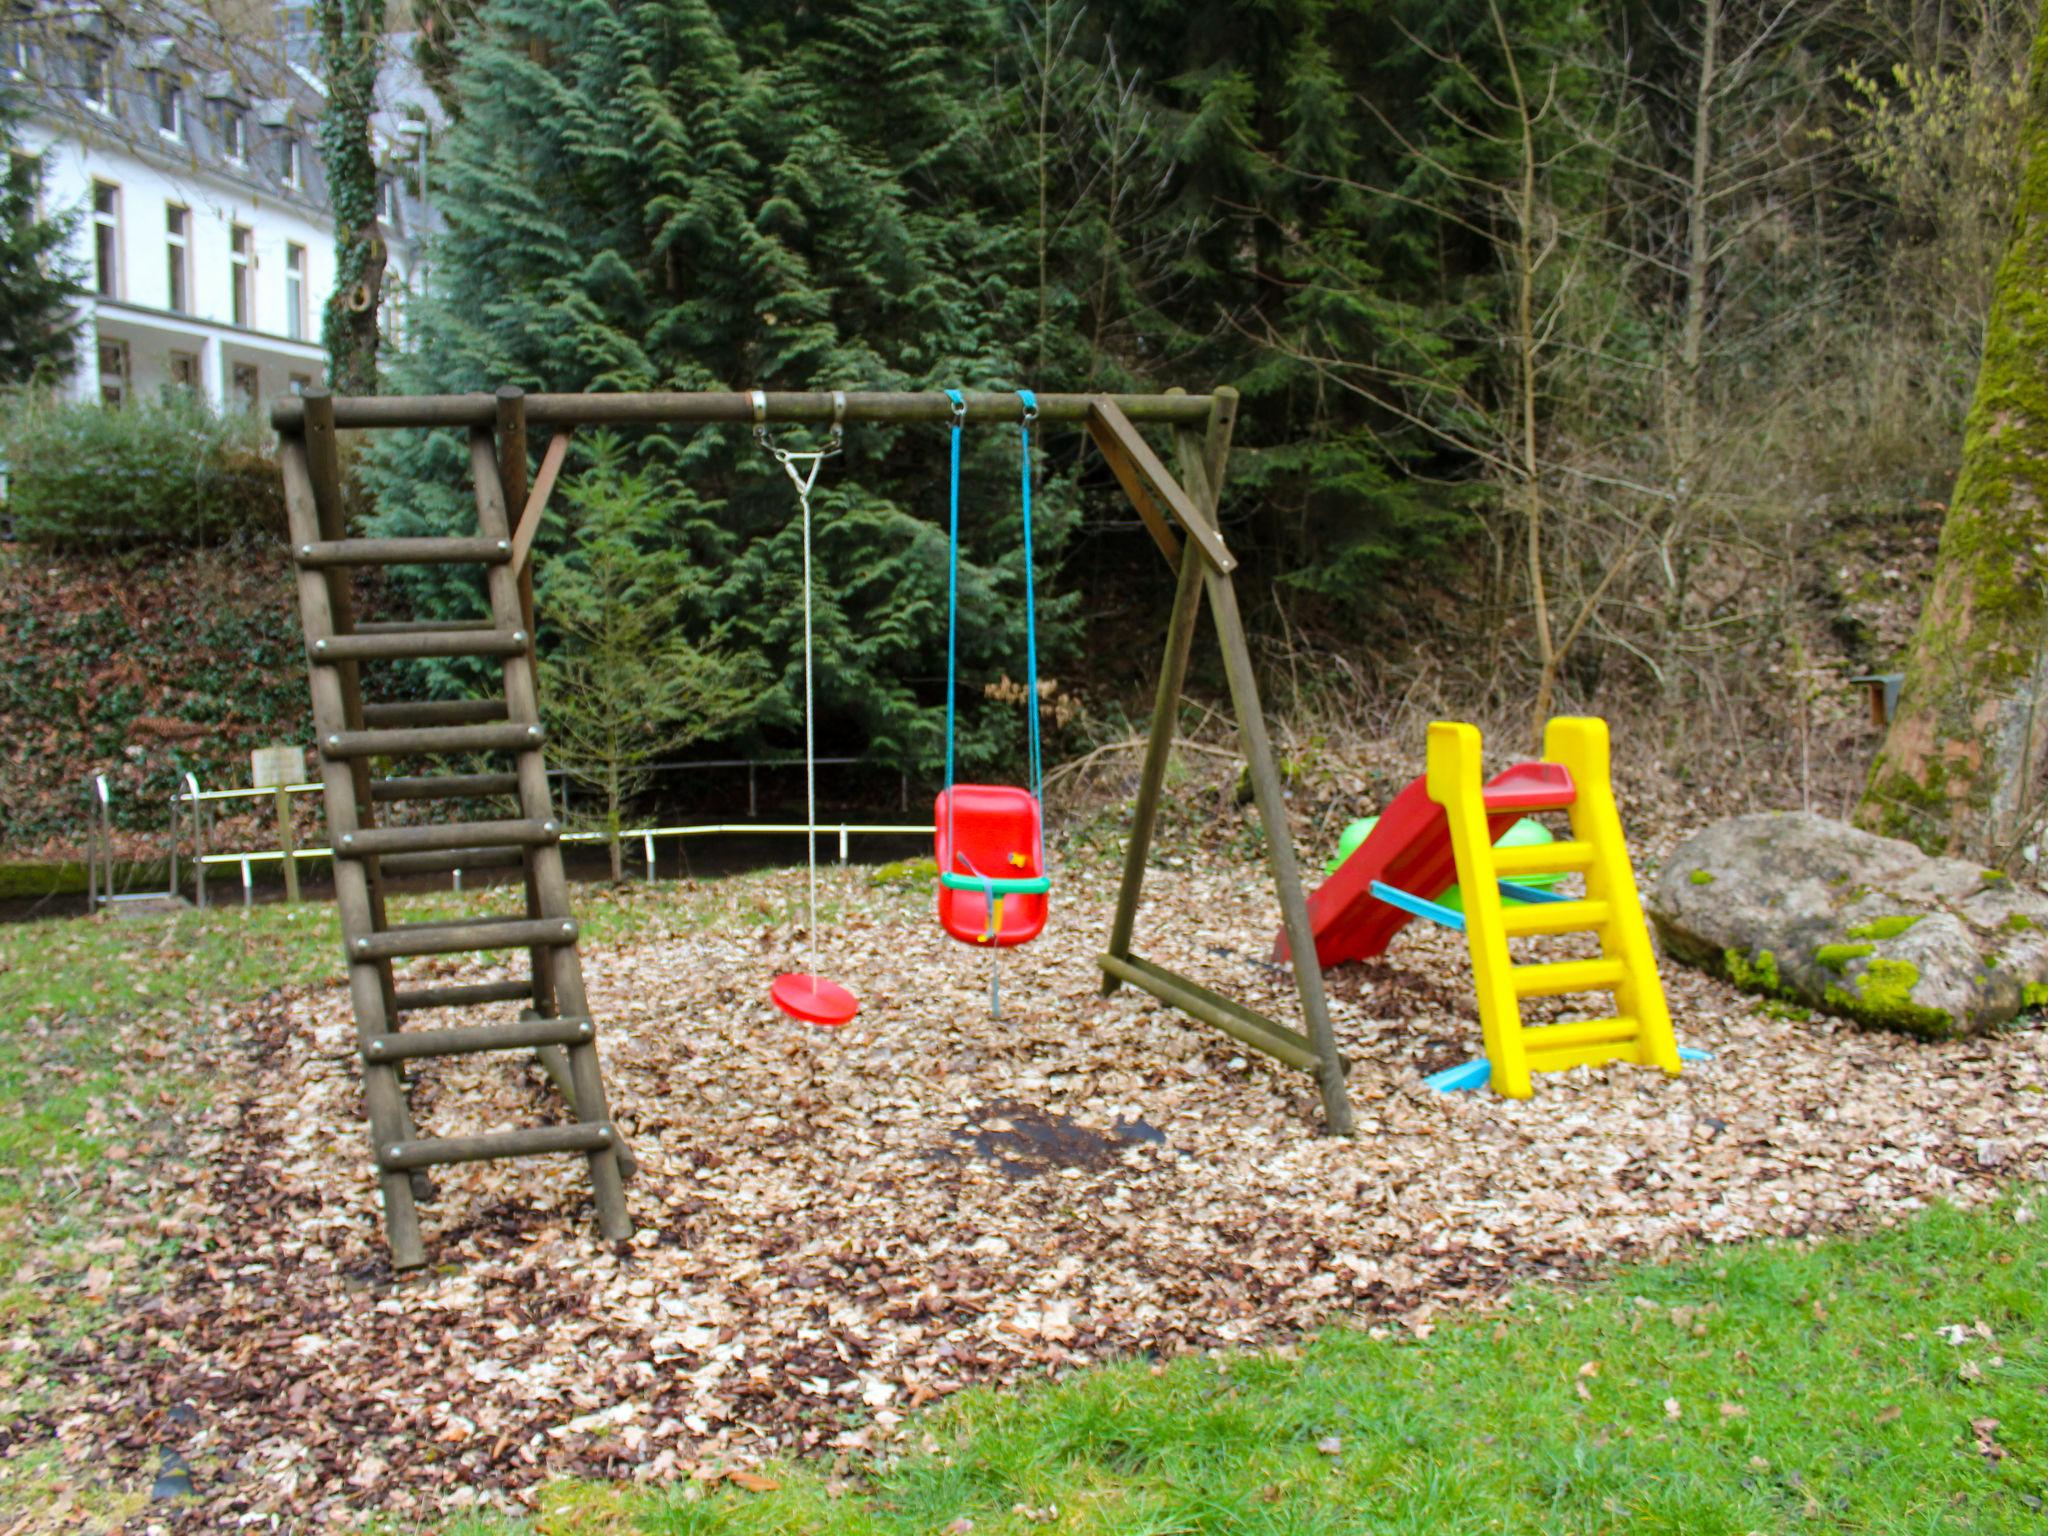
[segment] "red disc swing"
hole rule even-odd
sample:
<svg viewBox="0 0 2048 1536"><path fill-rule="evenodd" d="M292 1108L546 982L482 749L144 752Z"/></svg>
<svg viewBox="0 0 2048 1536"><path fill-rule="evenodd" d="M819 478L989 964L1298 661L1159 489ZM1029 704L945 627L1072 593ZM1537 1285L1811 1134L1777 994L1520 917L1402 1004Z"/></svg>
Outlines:
<svg viewBox="0 0 2048 1536"><path fill-rule="evenodd" d="M1027 650L1027 714L1031 787L954 783L961 433L965 415L965 399L958 390L947 390L952 407L946 784L935 804L935 860L938 872L937 915L941 928L960 942L997 949L1023 945L1039 935L1048 920L1050 880L1046 875L1041 794L1042 784L1032 576L1030 426L1038 414L1034 393L1021 390L1021 483Z"/></svg>
<svg viewBox="0 0 2048 1536"><path fill-rule="evenodd" d="M806 837L808 892L806 947L812 970L779 975L770 987L770 1000L789 1017L832 1028L845 1024L859 1012L859 1001L847 988L815 974L817 918L815 838L816 834L813 669L811 523L810 494L824 459L838 454L842 446L845 393L833 391L833 416L829 441L823 448L799 452L775 446L766 427L766 395L758 390L751 393L756 439L784 469L796 490L801 512L803 564L805 761L806 771Z"/></svg>

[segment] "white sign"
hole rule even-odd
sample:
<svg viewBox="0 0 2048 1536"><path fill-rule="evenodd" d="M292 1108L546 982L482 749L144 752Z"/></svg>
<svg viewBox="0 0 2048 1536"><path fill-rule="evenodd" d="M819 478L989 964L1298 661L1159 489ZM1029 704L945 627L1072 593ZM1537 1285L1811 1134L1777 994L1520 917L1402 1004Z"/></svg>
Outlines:
<svg viewBox="0 0 2048 1536"><path fill-rule="evenodd" d="M262 789L306 782L306 756L303 748L289 745L275 745L251 750L251 787Z"/></svg>

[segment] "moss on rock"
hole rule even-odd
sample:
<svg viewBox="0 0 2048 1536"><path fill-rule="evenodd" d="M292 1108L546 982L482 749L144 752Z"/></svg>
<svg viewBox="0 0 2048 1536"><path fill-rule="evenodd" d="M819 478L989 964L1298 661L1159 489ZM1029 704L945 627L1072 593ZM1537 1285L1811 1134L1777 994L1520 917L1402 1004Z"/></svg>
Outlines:
<svg viewBox="0 0 2048 1536"><path fill-rule="evenodd" d="M1925 914L1902 914L1885 915L1870 922L1851 926L1847 931L1850 938L1855 939L1888 940L1902 935L1924 919Z"/></svg>
<svg viewBox="0 0 2048 1536"><path fill-rule="evenodd" d="M1874 953L1874 945L1867 943L1844 943L1819 946L1814 952L1814 958L1817 963L1839 973L1853 960L1866 957Z"/></svg>
<svg viewBox="0 0 2048 1536"><path fill-rule="evenodd" d="M1918 967L1907 961L1880 957L1869 962L1861 974L1840 987L1829 987L1825 1001L1842 1014L1872 1024L1933 1039L1949 1038L1957 1032L1956 1020L1946 1011L1914 1003L1911 994L1921 975Z"/></svg>

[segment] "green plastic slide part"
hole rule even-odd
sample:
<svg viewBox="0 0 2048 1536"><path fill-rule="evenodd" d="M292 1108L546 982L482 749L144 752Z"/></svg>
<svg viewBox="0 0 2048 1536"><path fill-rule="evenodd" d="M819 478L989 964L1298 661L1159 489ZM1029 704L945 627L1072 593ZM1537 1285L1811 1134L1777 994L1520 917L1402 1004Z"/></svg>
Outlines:
<svg viewBox="0 0 2048 1536"><path fill-rule="evenodd" d="M1341 837L1337 852L1325 865L1325 874L1333 874L1370 835L1379 820L1376 816L1355 820L1348 824ZM1513 824L1495 844L1499 847L1515 847L1547 844L1555 841L1554 835L1541 823L1530 818L1522 818ZM1538 873L1521 877L1522 883L1538 887L1552 885L1563 879L1563 875Z"/></svg>
<svg viewBox="0 0 2048 1536"><path fill-rule="evenodd" d="M1050 891L1050 878L1045 876L1026 878L985 878L948 872L940 875L940 883L948 889L989 893L999 896L1019 894L1044 894Z"/></svg>

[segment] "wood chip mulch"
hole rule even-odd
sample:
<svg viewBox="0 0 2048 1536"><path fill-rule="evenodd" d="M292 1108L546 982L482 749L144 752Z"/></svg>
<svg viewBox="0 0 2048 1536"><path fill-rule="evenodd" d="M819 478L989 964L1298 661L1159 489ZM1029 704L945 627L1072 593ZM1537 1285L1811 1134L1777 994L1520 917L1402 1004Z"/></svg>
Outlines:
<svg viewBox="0 0 2048 1536"><path fill-rule="evenodd" d="M1691 1242L1812 1233L1886 1220L1937 1198L1980 1201L2006 1179L2048 1173L2048 1033L1940 1045L1767 1015L1725 987L1672 965L1665 972L1683 1042L1715 1053L1675 1081L1632 1067L1542 1077L1531 1102L1429 1092L1420 1076L1478 1050L1458 937L1411 932L1386 962L1334 972L1330 984L1360 1126L1355 1140L1320 1137L1311 1085L1128 988L1103 1000L1094 959L1109 924L1112 872L1091 865L1062 878L1054 926L1003 966L1003 1022L989 1020L986 959L939 936L919 896L855 892L854 913L821 939L821 967L862 996L862 1015L842 1032L812 1031L771 1011L766 983L791 960L788 932L767 926L793 881L737 880L694 899L728 904L723 921L585 951L613 1105L641 1160L628 1197L640 1231L616 1250L596 1241L581 1166L562 1158L442 1169L427 1216L431 1269L395 1280L375 1209L346 992L273 997L221 1026L215 1100L176 1161L129 1175L175 1256L88 1340L30 1340L43 1352L0 1453L53 1442L80 1478L146 1489L169 1448L189 1467L199 1502L148 1506L142 1519L217 1529L258 1514L306 1520L425 1514L476 1502L517 1508L540 1480L561 1474L666 1479L789 1452L892 1453L923 1442L913 1410L973 1383L1040 1377L1096 1359L1276 1341L1336 1318L1424 1326L1432 1311L1482 1303L1521 1279L1563 1277ZM1138 949L1285 1019L1296 1015L1284 975L1264 963L1274 908L1255 867L1192 861L1152 874ZM434 1063L415 1094L427 1133L512 1127L555 1114L543 1077L509 1056Z"/></svg>

